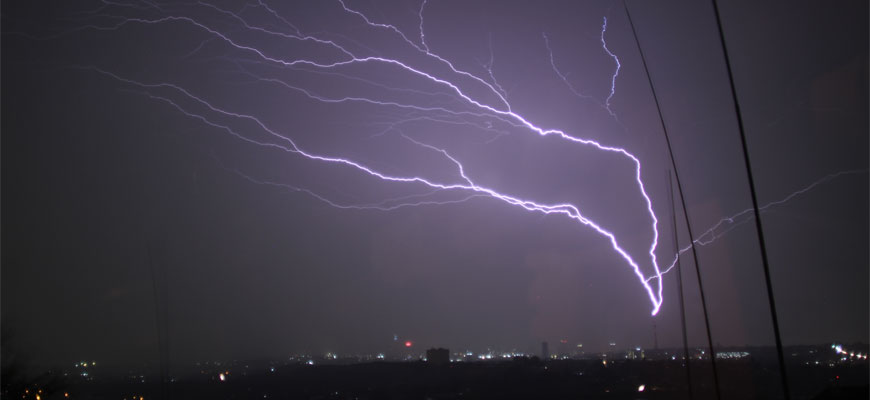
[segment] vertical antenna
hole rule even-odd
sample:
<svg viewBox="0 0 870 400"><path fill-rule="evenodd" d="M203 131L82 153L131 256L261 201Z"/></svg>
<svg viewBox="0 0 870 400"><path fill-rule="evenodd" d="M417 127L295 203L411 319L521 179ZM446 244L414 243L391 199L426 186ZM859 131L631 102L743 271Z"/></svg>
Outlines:
<svg viewBox="0 0 870 400"><path fill-rule="evenodd" d="M690 239L694 238L688 214L688 209L686 205L684 194L671 144L661 108L649 70L639 40L638 36L625 0L623 0L624 7L636 44L638 48L644 70L647 77L652 95L656 106L662 130L668 149L669 157L673 168L674 178L677 184L678 192L684 213L685 222ZM713 375L714 386L717 399L721 399L721 391L719 381L715 349L713 345L708 312L700 268L698 261L697 252L693 243L691 249L694 261L701 302L703 309L707 340L710 352Z"/></svg>
<svg viewBox="0 0 870 400"><path fill-rule="evenodd" d="M729 56L723 30L717 0L712 0L713 7L727 72L733 103L738 125L745 165L753 208L758 242L760 249L770 311L774 333L782 387L785 399L791 399L786 372L781 337L775 303L766 248L755 187L746 138L744 125L738 99Z"/></svg>

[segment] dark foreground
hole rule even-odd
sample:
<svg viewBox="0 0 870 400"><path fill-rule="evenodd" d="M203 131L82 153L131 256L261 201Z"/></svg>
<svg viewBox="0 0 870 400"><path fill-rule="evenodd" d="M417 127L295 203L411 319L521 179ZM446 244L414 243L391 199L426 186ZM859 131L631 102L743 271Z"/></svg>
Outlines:
<svg viewBox="0 0 870 400"><path fill-rule="evenodd" d="M171 382L162 385L157 378L149 380L131 371L112 376L106 371L101 375L85 379L69 374L63 379L47 379L40 389L32 385L24 398L34 399L38 393L41 399L63 398L86 399L215 399L689 399L686 370L678 360L643 361L564 360L544 362L534 359L521 358L503 361L451 363L437 366L421 362L376 362L348 365L324 365L257 363L232 363L228 365L202 365L173 377ZM793 399L868 399L868 369L867 362L832 366L791 365L789 369ZM718 364L720 388L724 399L774 399L782 397L777 371L751 359L721 360ZM693 399L715 398L711 369L708 361L693 361L690 371ZM4 385L3 398L21 399L21 388Z"/></svg>

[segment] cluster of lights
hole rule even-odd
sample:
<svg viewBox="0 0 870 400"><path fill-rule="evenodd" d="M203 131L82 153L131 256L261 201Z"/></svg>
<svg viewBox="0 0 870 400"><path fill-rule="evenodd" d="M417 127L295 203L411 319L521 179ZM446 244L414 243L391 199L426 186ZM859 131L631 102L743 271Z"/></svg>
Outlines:
<svg viewBox="0 0 870 400"><path fill-rule="evenodd" d="M42 399L43 390L41 389L37 389L32 392L31 391L31 390L26 388L25 393L21 396L23 400L29 397L27 396L32 394L34 399L38 400ZM69 397L67 393L64 393L65 397Z"/></svg>
<svg viewBox="0 0 870 400"><path fill-rule="evenodd" d="M493 352L479 353L476 355L471 351L464 352L454 353L450 360L452 362L461 362L466 361L470 358L475 358L479 360L508 359L512 359L518 357L523 357L527 356L525 353L513 351L509 352Z"/></svg>
<svg viewBox="0 0 870 400"><path fill-rule="evenodd" d="M96 367L96 361L91 361L90 363L86 361L82 361L80 362L75 364L74 366L77 368L83 368L92 367Z"/></svg>
<svg viewBox="0 0 870 400"><path fill-rule="evenodd" d="M716 358L723 359L739 359L749 357L750 354L747 352L739 351L736 351L732 352L720 352L716 354Z"/></svg>
<svg viewBox="0 0 870 400"><path fill-rule="evenodd" d="M856 353L853 351L848 351L844 349L841 345L832 344L831 348L835 350L836 353L844 356L844 357L848 356L850 358L863 359L865 360L869 358L867 354Z"/></svg>

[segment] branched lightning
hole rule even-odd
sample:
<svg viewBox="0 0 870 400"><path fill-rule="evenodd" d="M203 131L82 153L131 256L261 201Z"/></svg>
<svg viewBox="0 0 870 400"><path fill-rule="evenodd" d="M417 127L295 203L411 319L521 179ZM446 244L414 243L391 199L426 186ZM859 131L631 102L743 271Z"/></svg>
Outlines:
<svg viewBox="0 0 870 400"><path fill-rule="evenodd" d="M375 203L361 204L341 204L311 190L279 182L267 181L254 178L236 169L231 169L230 171L252 183L260 185L272 186L306 194L332 207L342 209L361 210L394 211L401 208L410 207L441 205L446 205L464 203L476 198L484 198L488 196L481 194L468 194L456 199L444 200L428 200L424 198L438 191L432 191L425 193L406 196L388 199Z"/></svg>
<svg viewBox="0 0 870 400"><path fill-rule="evenodd" d="M422 0L420 8L418 13L420 22L419 24L420 38L421 44L423 48L427 52L429 52L429 48L425 41L424 20L423 14L425 7L427 4L428 0Z"/></svg>
<svg viewBox="0 0 870 400"><path fill-rule="evenodd" d="M570 91L578 97L583 99L592 100L597 102L592 96L586 95L577 90L574 86L568 79L566 74L562 73L558 67L557 68L552 47L551 49L549 38L545 31L541 33L543 37L545 46L548 52L550 64L554 72L563 82Z"/></svg>
<svg viewBox="0 0 870 400"><path fill-rule="evenodd" d="M662 271L661 275L649 277L647 281L659 278L670 272L674 269L679 258L694 246L705 246L710 244L717 240L741 225L750 222L754 217L753 208L748 208L732 215L721 219L715 224L706 230L689 244L678 251L670 265ZM783 205L796 197L806 193L818 186L842 176L856 174L867 173L867 170L846 170L827 175L798 190L793 192L781 199L767 203L759 208L759 212L764 212L773 207Z"/></svg>
<svg viewBox="0 0 870 400"><path fill-rule="evenodd" d="M608 49L605 38L607 23L606 17L604 17L600 38L602 48L615 62L615 67L614 72L611 77L611 84L609 94L603 103L598 99L590 95L583 93L575 87L568 78L568 74L562 72L557 65L554 53L550 43L550 39L546 32L542 32L545 47L548 53L551 68L556 75L563 82L570 92L580 99L593 102L603 109L607 111L612 118L621 125L615 113L611 108L610 100L614 97L616 89L616 82L621 66L618 57Z"/></svg>
<svg viewBox="0 0 870 400"><path fill-rule="evenodd" d="M344 0L337 0L344 13L358 17L371 29L382 29L391 32L427 59L450 71L439 74L426 70L423 66L381 55L360 55L334 40L304 33L261 0L256 7L262 8L292 29L292 33L280 32L250 23L241 15L204 2L197 3L199 7L212 10L240 24L245 30L288 40L310 42L330 50L334 59L326 61L303 58L282 58L237 37L230 32L187 15L174 14L153 18L114 16L115 23L104 25L89 25L84 28L109 31L133 24L156 25L177 23L186 24L205 33L235 50L253 56L260 62L286 68L302 68L323 73L347 74L346 69L356 65L375 65L409 74L444 89L464 105L464 109L411 103L360 96L329 97L276 78L264 77L242 69L243 74L261 83L277 85L301 94L313 101L324 103L357 102L418 113L407 120L424 120L468 124L489 130L495 122L542 136L553 136L575 144L614 155L629 162L634 168L634 182L651 221L652 238L648 252L648 265L654 270L653 277L660 278L661 274L655 254L658 242L658 220L643 182L640 160L626 149L571 135L558 129L540 127L513 110L502 89L495 81L490 67L490 81L456 67L452 62L433 52L425 39L423 17L426 1L419 8L420 26L420 44L416 43L394 25L372 21L365 13L349 7ZM387 173L360 162L337 155L320 154L302 148L290 137L253 115L230 111L215 104L179 84L167 82L143 82L95 67L85 67L93 71L137 88L150 98L166 104L185 115L250 144L279 150L316 162L352 169L365 176L389 182L417 185L431 191L447 191L462 194L458 199L442 201L428 200L422 197L390 199L384 202L360 205L340 204L310 190L274 182L258 180L238 172L240 176L254 183L281 187L306 194L332 206L340 208L389 210L417 205L458 203L478 198L488 198L535 213L564 216L589 228L609 242L613 251L631 267L651 302L653 315L657 314L662 304L662 278L652 282L641 270L641 264L624 249L615 234L582 213L579 206L568 203L549 204L478 184L460 160L445 149L427 143L400 132L401 136L415 146L437 153L457 174L452 180L440 181L421 175L399 175ZM605 50L618 64L611 81L611 92L605 103L608 109L615 90L615 82L620 67L618 58L608 50L604 38L607 22L605 17L601 38ZM258 140L238 130L239 123L254 127L269 137L271 141ZM471 95L471 88L484 88L496 102L489 102Z"/></svg>
<svg viewBox="0 0 870 400"><path fill-rule="evenodd" d="M492 37L491 32L488 36L488 44L490 56L488 62L483 64L483 68L487 71L493 86L494 86L503 97L507 98L507 93L503 87L499 84L494 74L493 70L495 61L495 57L492 44Z"/></svg>
<svg viewBox="0 0 870 400"><path fill-rule="evenodd" d="M615 116L613 112L610 107L611 105L611 100L615 94L616 79L618 77L621 66L619 59L612 51L608 49L607 44L605 39L605 35L607 27L607 18L604 16L601 33L600 39L601 38L602 47L607 54L614 60L616 66L613 76L612 74L610 94L605 101L605 106L608 111L613 116Z"/></svg>

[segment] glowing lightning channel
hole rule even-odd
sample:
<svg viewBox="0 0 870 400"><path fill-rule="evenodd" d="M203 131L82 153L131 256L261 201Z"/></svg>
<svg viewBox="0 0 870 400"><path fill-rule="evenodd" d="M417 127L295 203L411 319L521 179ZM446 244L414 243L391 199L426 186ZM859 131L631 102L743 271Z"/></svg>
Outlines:
<svg viewBox="0 0 870 400"><path fill-rule="evenodd" d="M607 111L614 121L624 128L625 128L610 107L609 100L615 95L615 79L618 74L620 66L617 58L617 67L612 78L611 91L607 99L607 104L603 103L598 99L590 95L582 94L568 79L568 75L564 73L557 67L553 50L550 44L549 36L544 32L542 32L544 43L548 53L551 68L554 72L571 92L580 99L593 102L601 108ZM607 48L605 43L604 48L608 53L612 55ZM606 25L606 16L605 18L605 27ZM602 41L603 39L603 31L602 33Z"/></svg>
<svg viewBox="0 0 870 400"><path fill-rule="evenodd" d="M187 23L205 31L238 50L251 53L264 61L288 67L305 66L321 69L334 69L355 64L377 63L393 66L447 88L464 101L481 110L481 114L510 121L541 136L556 136L571 142L589 146L628 158L635 165L635 180L652 222L653 239L648 253L657 278L661 275L655 253L658 241L657 219L642 180L641 164L638 158L623 148L603 145L596 141L572 136L560 130L540 128L513 111L508 101L496 87L477 76L454 67L452 63L429 50L428 46L416 45L394 25L374 23L361 12L348 8L343 1L338 0L343 9L362 18L368 25L393 31L412 47L447 66L455 74L469 78L485 86L500 100L504 108L493 106L474 99L468 95L455 83L395 59L375 56L360 57L333 41L300 34L296 35L273 32L244 23L246 28L272 34L278 34L287 39L313 42L335 49L348 59L331 62L321 62L305 59L287 60L268 55L256 47L239 43L227 35L190 17L171 15L156 19L134 18L124 18L116 24L108 27L91 25L87 27L102 30L116 30L129 23L156 24L175 22ZM448 190L459 190L487 196L529 211L564 215L592 229L609 240L613 249L629 264L647 293L653 306L652 315L657 315L662 303L662 279L657 281L655 290L640 270L640 266L620 245L615 235L582 214L578 208L571 204L556 204L548 205L502 193L475 183L467 176L461 163L444 150L419 142L414 143L440 153L457 166L464 183L448 183L436 182L420 176L393 176L375 170L355 161L338 157L320 155L308 152L299 147L289 138L269 128L257 118L250 115L235 113L218 108L178 85L167 83L147 84L138 82L99 70L103 74L109 75L116 79L147 89L170 88L216 113L224 116L253 122L270 135L285 143L284 145L254 140L235 131L228 126L215 123L202 115L191 112L168 98L147 94L153 98L166 102L183 113L250 143L283 150L313 160L351 167L384 181L423 184L433 189ZM387 106L416 108L420 111L433 111L415 106L363 98L326 99L309 93L310 97L318 101L365 101ZM617 62L617 70L612 80L613 85L619 69L618 59L608 49L604 48ZM603 44L606 25L606 19L601 33Z"/></svg>
<svg viewBox="0 0 870 400"><path fill-rule="evenodd" d="M507 98L507 93L503 87L499 84L495 76L493 71L495 59L492 43L492 37L491 32L488 36L488 45L489 49L490 57L488 62L482 65L487 72L493 85L499 92L503 97Z"/></svg>
<svg viewBox="0 0 870 400"><path fill-rule="evenodd" d="M481 78L475 75L465 71L457 69L450 61L430 51L427 46L423 47L416 44L407 37L403 32L393 25L374 23L363 13L347 7L344 0L337 0L345 11L359 16L371 27L387 29L394 32L400 36L405 42L419 51L447 66L452 72L474 80L484 85L493 93L497 96L507 109L507 113L511 111L511 105L504 96L500 93L498 89ZM421 38L423 35L422 27L423 25L423 15L422 13L424 4L421 8L419 15L421 22ZM447 82L439 81L438 83L446 84L458 92L458 89L454 85ZM472 104L479 107L483 105L472 100ZM463 94L462 96L467 100L471 100ZM493 108L489 107L492 111L496 111Z"/></svg>
<svg viewBox="0 0 870 400"><path fill-rule="evenodd" d="M403 119L389 123L382 123L379 125L388 125L383 130L370 136L375 137L382 136L391 131L401 132L399 126L413 122L428 121L437 124L442 124L462 126L468 126L480 130L493 133L492 137L483 142L488 144L503 136L511 135L508 131L497 129L493 127L491 123L478 124L464 120L457 120L443 119L427 116L418 116L416 117Z"/></svg>
<svg viewBox="0 0 870 400"><path fill-rule="evenodd" d="M255 184L276 187L291 190L289 191L304 193L332 207L341 209L364 210L374 210L386 212L393 211L403 208L410 207L447 205L464 203L476 198L484 198L489 197L483 194L470 194L460 198L451 200L425 200L424 198L436 192L437 191L388 199L376 203L362 204L341 204L331 200L326 197L308 189L295 186L284 183L263 180L257 179L243 173L236 169L230 169L230 171L250 182Z"/></svg>
<svg viewBox="0 0 870 400"><path fill-rule="evenodd" d="M259 6L263 8L271 15L288 26L295 31L298 36L302 36L301 32L295 25L290 22L261 0L257 0Z"/></svg>
<svg viewBox="0 0 870 400"><path fill-rule="evenodd" d="M679 257L696 245L705 246L710 244L719 238L730 232L737 227L752 220L753 216L753 208L749 208L728 217L724 217L692 241L692 243L678 251L670 265L662 271L660 275L655 275L647 278L647 281L660 278L674 269ZM829 174L796 191L781 199L768 203L758 208L762 213L772 207L781 205L791 200L797 196L804 194L811 190L817 186L844 175L867 173L868 170L855 169L857 170L847 170ZM728 224L724 231L718 231L724 224ZM738 222L737 218L746 217Z"/></svg>
<svg viewBox="0 0 870 400"><path fill-rule="evenodd" d="M542 34L544 40L545 46L548 52L550 64L555 74L559 77L572 93L581 98L596 101L592 96L586 95L582 93L574 87L568 79L566 75L560 71L556 64L552 48L551 48L548 35L543 31Z"/></svg>
<svg viewBox="0 0 870 400"><path fill-rule="evenodd" d="M393 25L375 23L370 20L361 12L348 8L343 0L337 0L346 11L360 16L370 26L392 30L400 36L410 45L432 57L448 65L453 72L471 77L489 88L507 106L507 110L498 110L488 105L482 104L465 95L458 87L453 84L423 73L428 78L438 83L445 84L455 91L461 97L473 105L498 114L512 117L526 127L542 136L555 135L570 141L594 146L601 150L620 153L629 158L636 164L636 180L643 198L647 204L647 209L653 222L652 227L654 237L649 250L649 255L657 277L661 274L656 258L655 251L658 241L657 219L653 210L651 201L644 187L641 176L641 165L639 160L632 154L621 148L605 146L593 140L577 138L555 129L544 129L536 126L511 110L510 102L493 86L489 84L482 79L469 73L458 70L447 60L431 52L416 45L408 39L406 35ZM615 93L615 81L621 67L618 57L607 48L605 38L607 20L605 16L602 28L601 41L605 51L616 61L617 67L611 80L611 92L605 103L609 112L615 117L609 107L611 99ZM611 238L614 249L626 259L635 271L639 274L639 267L630 256L616 244L616 240L613 234L594 224L596 231ZM661 295L662 284L660 278L658 284L658 296L652 294L653 290L648 285L646 280L642 279L645 289L654 297L652 316L657 314L662 302ZM420 15L422 21L422 13Z"/></svg>
<svg viewBox="0 0 870 400"><path fill-rule="evenodd" d="M424 22L423 14L425 6L427 5L428 0L423 0L420 7L418 14L420 22L419 24L420 38L421 43L423 48L427 52L429 52L429 48L425 41Z"/></svg>
<svg viewBox="0 0 870 400"><path fill-rule="evenodd" d="M611 115L615 117L615 115L611 109L611 100L615 94L615 88L616 80L619 74L621 68L621 64L618 57L612 52L608 49L607 44L605 39L605 35L607 27L607 20L606 15L603 19L602 29L600 37L603 49L613 59L616 64L616 68L612 77L611 82L611 86L610 93L605 102L605 106L608 111Z"/></svg>
<svg viewBox="0 0 870 400"><path fill-rule="evenodd" d="M179 92L189 99L198 103L215 113L230 117L249 121L254 123L271 136L288 144L284 145L252 139L236 131L227 125L216 123L201 114L191 112L169 98L146 93L150 98L165 102L189 117L197 119L208 125L225 131L237 138L252 144L273 148L300 155L308 159L348 166L385 181L423 184L433 189L469 191L481 196L487 196L524 209L545 214L561 214L593 229L609 239L613 248L633 267L635 273L644 284L656 314L661 305L660 290L657 294L644 278L639 267L625 250L620 247L615 236L584 216L577 207L571 204L561 204L547 205L501 193L493 189L481 186L473 182L467 175L463 166L459 161L444 150L409 138L414 143L440 153L457 167L458 172L464 183L441 183L417 176L397 176L389 175L354 161L338 157L313 154L302 149L291 139L270 128L254 116L227 111L215 106L180 86L169 83L148 84L121 77L115 74L95 68L89 68L95 71L126 83L148 89L168 88ZM330 204L336 204L310 191L306 193ZM342 208L376 208L360 206L343 206Z"/></svg>

